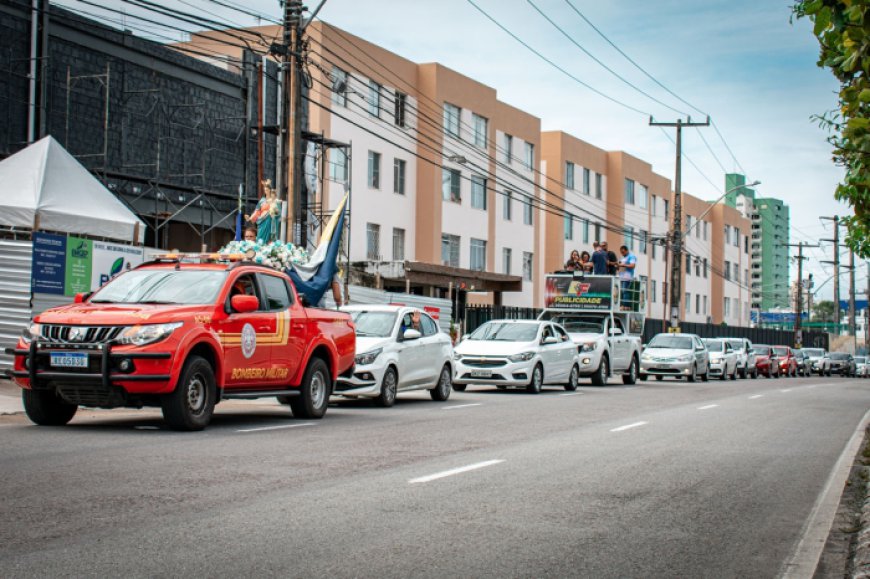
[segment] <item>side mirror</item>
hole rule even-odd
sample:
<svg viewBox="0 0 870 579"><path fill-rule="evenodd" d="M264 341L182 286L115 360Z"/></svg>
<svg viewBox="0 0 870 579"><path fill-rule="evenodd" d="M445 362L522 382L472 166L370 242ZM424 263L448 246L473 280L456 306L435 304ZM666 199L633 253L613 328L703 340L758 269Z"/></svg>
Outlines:
<svg viewBox="0 0 870 579"><path fill-rule="evenodd" d="M749 349L748 352L748 354L756 354L756 351L753 349Z"/></svg>
<svg viewBox="0 0 870 579"><path fill-rule="evenodd" d="M231 306L234 311L240 313L249 313L255 311L259 308L259 301L256 296L244 295L236 295L231 298Z"/></svg>
<svg viewBox="0 0 870 579"><path fill-rule="evenodd" d="M616 327L612 327L611 329L610 327L609 334L612 336L618 336L623 334L621 333L623 333L621 329Z"/></svg>
<svg viewBox="0 0 870 579"><path fill-rule="evenodd" d="M79 292L81 293L76 293L74 297L74 303L83 303L91 296L92 292Z"/></svg>
<svg viewBox="0 0 870 579"><path fill-rule="evenodd" d="M555 344L559 343L559 339L557 337L553 336L547 336L542 340L542 344L546 345Z"/></svg>
<svg viewBox="0 0 870 579"><path fill-rule="evenodd" d="M421 333L417 330L413 329L408 329L404 331L404 332L402 337L403 341L413 340L417 340L421 337Z"/></svg>

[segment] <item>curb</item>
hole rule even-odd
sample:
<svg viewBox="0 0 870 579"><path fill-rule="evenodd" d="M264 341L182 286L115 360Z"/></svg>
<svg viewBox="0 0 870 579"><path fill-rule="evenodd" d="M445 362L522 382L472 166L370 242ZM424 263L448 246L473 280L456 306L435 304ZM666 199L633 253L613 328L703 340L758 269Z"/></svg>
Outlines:
<svg viewBox="0 0 870 579"><path fill-rule="evenodd" d="M860 512L860 530L856 539L856 545L853 563L853 571L851 577L854 579L870 579L870 477L870 468L864 466L861 471L864 479L868 481L865 484L865 498L862 504Z"/></svg>

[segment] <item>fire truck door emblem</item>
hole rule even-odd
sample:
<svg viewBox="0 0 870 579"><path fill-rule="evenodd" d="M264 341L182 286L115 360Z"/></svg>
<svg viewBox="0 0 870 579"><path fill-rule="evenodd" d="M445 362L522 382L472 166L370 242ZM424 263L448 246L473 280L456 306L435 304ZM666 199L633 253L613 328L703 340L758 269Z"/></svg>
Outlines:
<svg viewBox="0 0 870 579"><path fill-rule="evenodd" d="M245 358L250 358L255 352L257 343L255 330L249 323L244 325L241 335L241 345L242 353Z"/></svg>

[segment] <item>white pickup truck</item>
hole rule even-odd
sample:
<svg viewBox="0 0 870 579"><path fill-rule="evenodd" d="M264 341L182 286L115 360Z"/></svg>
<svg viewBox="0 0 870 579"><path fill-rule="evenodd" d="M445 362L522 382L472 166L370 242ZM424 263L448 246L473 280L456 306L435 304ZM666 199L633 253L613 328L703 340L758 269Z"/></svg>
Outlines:
<svg viewBox="0 0 870 579"><path fill-rule="evenodd" d="M593 385L604 386L611 375L621 375L624 384L636 384L641 353L645 306L643 292L639 289L633 289L631 297L621 294L619 280L610 276L597 276L566 273L547 275L545 308L540 317L561 324L578 347L581 377L590 377Z"/></svg>

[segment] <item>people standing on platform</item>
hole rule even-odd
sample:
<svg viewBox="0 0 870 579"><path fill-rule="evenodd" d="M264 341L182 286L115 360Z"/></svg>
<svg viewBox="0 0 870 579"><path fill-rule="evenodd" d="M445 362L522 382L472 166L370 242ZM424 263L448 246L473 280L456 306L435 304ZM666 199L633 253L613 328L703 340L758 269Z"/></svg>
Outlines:
<svg viewBox="0 0 870 579"><path fill-rule="evenodd" d="M593 245L595 249L591 257L593 268L593 274L598 275L608 275L607 252L597 240Z"/></svg>
<svg viewBox="0 0 870 579"><path fill-rule="evenodd" d="M634 282L637 259L635 255L630 252L627 246L623 245L620 248L621 258L618 263L621 292L621 305L623 310L633 310L632 306L637 303L637 291Z"/></svg>

